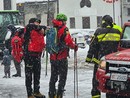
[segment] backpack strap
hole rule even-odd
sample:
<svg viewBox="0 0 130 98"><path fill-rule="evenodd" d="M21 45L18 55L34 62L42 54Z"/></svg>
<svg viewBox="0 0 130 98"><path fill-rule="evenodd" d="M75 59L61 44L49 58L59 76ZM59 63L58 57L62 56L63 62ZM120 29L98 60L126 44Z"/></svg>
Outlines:
<svg viewBox="0 0 130 98"><path fill-rule="evenodd" d="M64 29L64 33L62 34L60 38L60 42L64 41L65 38L67 34L66 30L67 32L68 30L68 28L66 26Z"/></svg>

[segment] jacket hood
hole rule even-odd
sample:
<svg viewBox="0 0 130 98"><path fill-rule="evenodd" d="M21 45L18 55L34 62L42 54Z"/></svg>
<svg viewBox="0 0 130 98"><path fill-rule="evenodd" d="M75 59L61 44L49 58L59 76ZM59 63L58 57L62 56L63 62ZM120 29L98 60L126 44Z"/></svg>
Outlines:
<svg viewBox="0 0 130 98"><path fill-rule="evenodd" d="M105 56L106 60L110 60L121 61L130 61L130 49L126 49L126 50L116 52Z"/></svg>
<svg viewBox="0 0 130 98"><path fill-rule="evenodd" d="M3 54L5 55L9 55L9 50L8 49L4 49Z"/></svg>

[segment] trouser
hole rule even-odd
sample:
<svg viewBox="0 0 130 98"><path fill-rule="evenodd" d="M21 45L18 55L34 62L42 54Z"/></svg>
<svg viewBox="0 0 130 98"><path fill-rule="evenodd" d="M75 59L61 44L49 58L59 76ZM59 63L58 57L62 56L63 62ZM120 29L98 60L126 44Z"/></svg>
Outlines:
<svg viewBox="0 0 130 98"><path fill-rule="evenodd" d="M20 76L21 76L21 67L20 63L22 62L17 62L14 58L14 63L16 71L16 74Z"/></svg>
<svg viewBox="0 0 130 98"><path fill-rule="evenodd" d="M39 93L40 85L40 81L41 67L41 57L33 56L29 56L31 57L26 57L24 58L25 64L25 80L26 88L28 96L32 95L33 91L35 93ZM35 79L33 81L33 85L34 89L32 91L32 79Z"/></svg>
<svg viewBox="0 0 130 98"><path fill-rule="evenodd" d="M8 75L10 78L10 65L6 66L4 66L4 71L6 77Z"/></svg>
<svg viewBox="0 0 130 98"><path fill-rule="evenodd" d="M93 73L92 86L91 94L92 96L99 95L101 94L99 90L97 89L98 83L98 81L96 79L96 74L98 67L97 63L96 65L95 63Z"/></svg>
<svg viewBox="0 0 130 98"><path fill-rule="evenodd" d="M53 94L54 93L56 93L56 90L55 85L58 80L58 75L59 77L58 89L57 94L63 94L64 88L66 83L68 68L68 60L67 59L63 59L61 60L57 60L55 61L51 60L51 75L49 85L49 92Z"/></svg>
<svg viewBox="0 0 130 98"><path fill-rule="evenodd" d="M110 94L106 93L106 98L130 98L130 97L118 95L114 94Z"/></svg>

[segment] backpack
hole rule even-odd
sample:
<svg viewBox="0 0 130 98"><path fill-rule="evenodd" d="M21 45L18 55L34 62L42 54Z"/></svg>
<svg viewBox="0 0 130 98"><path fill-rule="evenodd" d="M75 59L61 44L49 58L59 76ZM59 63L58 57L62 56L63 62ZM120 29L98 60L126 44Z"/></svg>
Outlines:
<svg viewBox="0 0 130 98"><path fill-rule="evenodd" d="M46 35L46 51L50 54L54 54L54 53L58 54L58 52L67 47L65 44L64 39L66 35L65 29L64 32L61 36L59 40L58 37L58 33L56 28L49 28L51 29L47 30Z"/></svg>
<svg viewBox="0 0 130 98"><path fill-rule="evenodd" d="M23 55L22 43L21 39L17 36L14 36L11 41L12 51L12 53L11 53L13 57L16 61L20 63L22 59Z"/></svg>

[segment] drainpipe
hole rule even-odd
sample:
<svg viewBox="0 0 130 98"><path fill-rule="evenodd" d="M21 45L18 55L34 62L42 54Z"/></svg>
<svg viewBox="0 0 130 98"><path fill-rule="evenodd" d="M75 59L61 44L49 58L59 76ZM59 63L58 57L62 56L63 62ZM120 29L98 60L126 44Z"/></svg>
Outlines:
<svg viewBox="0 0 130 98"><path fill-rule="evenodd" d="M47 8L47 26L49 26L50 17L50 13L49 9L50 7L49 6L50 0L48 0L47 5L48 5Z"/></svg>
<svg viewBox="0 0 130 98"><path fill-rule="evenodd" d="M57 15L59 12L59 0L57 0Z"/></svg>

